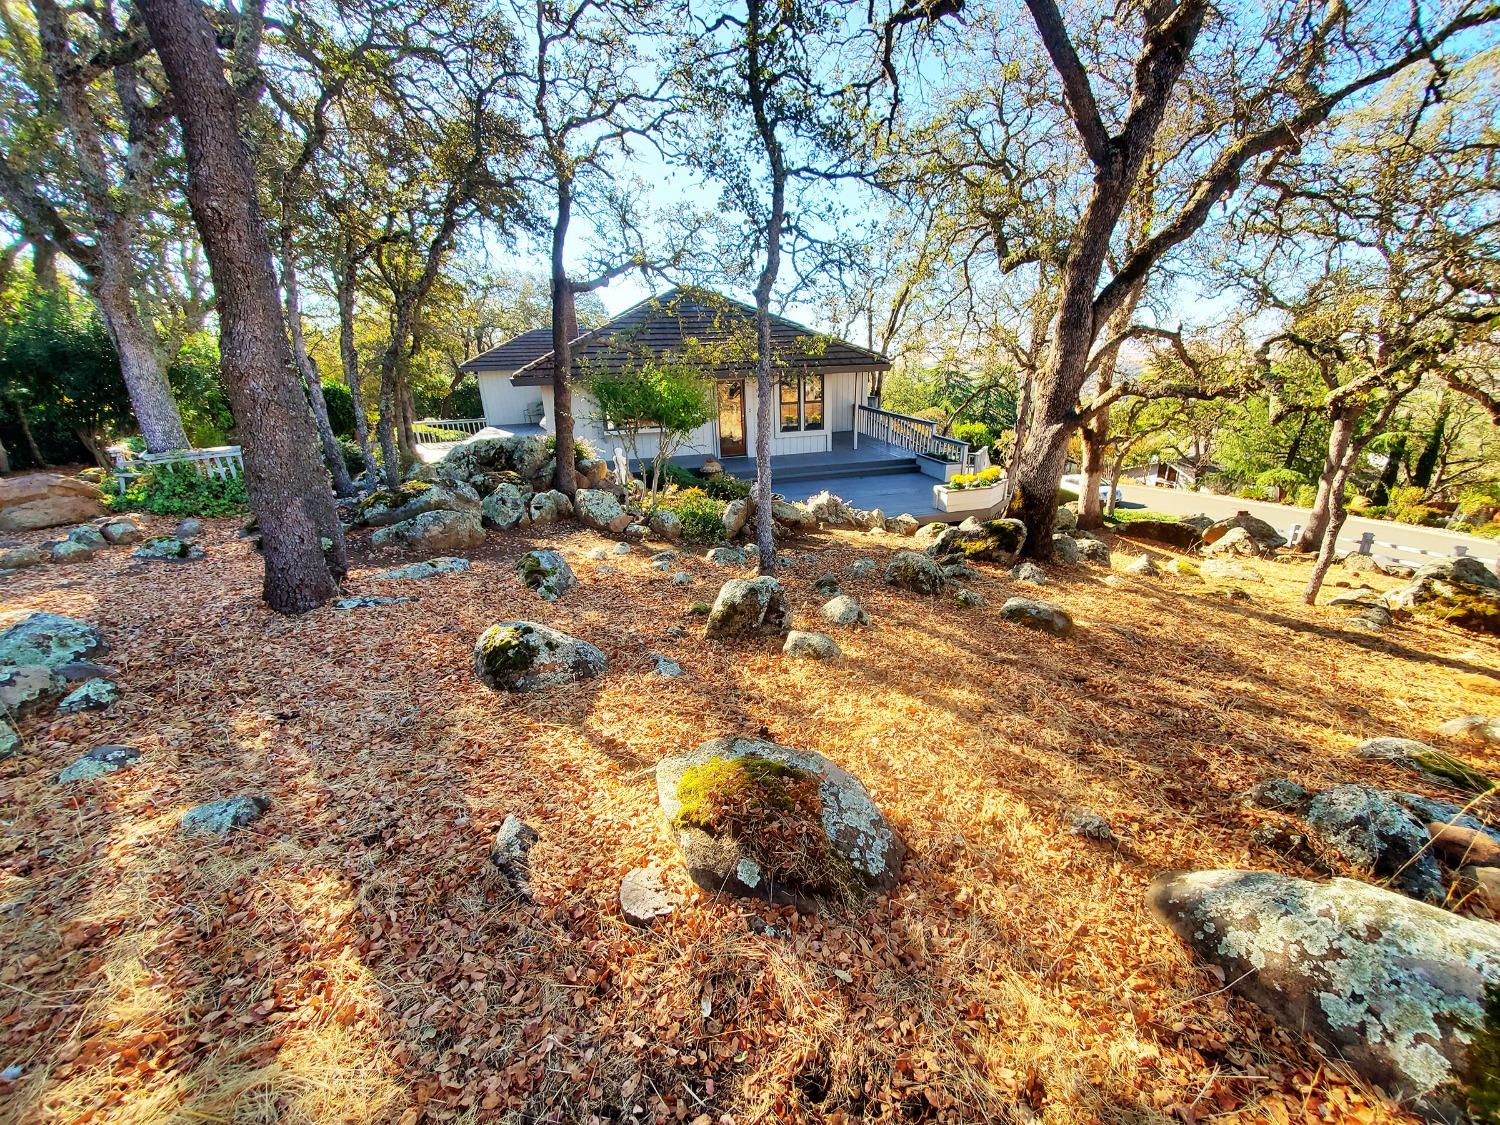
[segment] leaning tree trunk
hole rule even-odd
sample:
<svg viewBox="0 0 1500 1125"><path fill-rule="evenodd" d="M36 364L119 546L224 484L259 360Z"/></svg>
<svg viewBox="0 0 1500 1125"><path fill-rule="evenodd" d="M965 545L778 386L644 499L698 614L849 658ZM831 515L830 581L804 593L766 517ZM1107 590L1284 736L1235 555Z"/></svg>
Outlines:
<svg viewBox="0 0 1500 1125"><path fill-rule="evenodd" d="M340 355L346 384L350 392L355 428L355 437L364 460L366 487L375 488L379 478L378 466L371 443L368 420L365 412L359 366L359 361L354 332L355 304L355 280L353 267L340 268L336 289L339 318Z"/></svg>
<svg viewBox="0 0 1500 1125"><path fill-rule="evenodd" d="M1343 481L1347 480L1348 472L1340 472L1353 444L1362 409L1358 404L1348 404L1334 408L1324 467L1320 476L1316 497L1306 525L1301 531L1293 549L1300 552L1310 552L1318 550L1333 513L1335 498L1342 505Z"/></svg>
<svg viewBox="0 0 1500 1125"><path fill-rule="evenodd" d="M236 97L227 80L208 19L198 0L141 0L138 5L161 63L182 133L187 166L187 197L209 261L218 304L222 374L241 437L248 495L261 530L265 568L263 593L270 607L282 613L306 612L334 597L347 565L344 541L310 409L295 371L279 303L271 254L249 156L237 130Z"/></svg>
<svg viewBox="0 0 1500 1125"><path fill-rule="evenodd" d="M1344 486L1355 462L1356 448L1351 444L1337 467L1330 481L1330 508L1320 543L1318 556L1312 573L1303 593L1304 603L1314 605L1324 579L1336 556L1338 537L1347 518L1347 511L1344 495Z"/></svg>
<svg viewBox="0 0 1500 1125"><path fill-rule="evenodd" d="M356 491L342 455L342 450L332 429L319 372L307 349L302 326L298 278L289 247L283 242L282 277L287 322L295 363L306 387L309 401L335 491L339 496L352 496Z"/></svg>
<svg viewBox="0 0 1500 1125"><path fill-rule="evenodd" d="M19 428L34 464L39 467L50 467L37 442L24 407L18 399L12 398L10 401L16 415Z"/></svg>
<svg viewBox="0 0 1500 1125"><path fill-rule="evenodd" d="M98 268L87 284L119 358L123 381L148 452L158 453L187 448L190 444L171 390L154 333L141 319L133 294L134 276L127 249L113 236L100 239Z"/></svg>

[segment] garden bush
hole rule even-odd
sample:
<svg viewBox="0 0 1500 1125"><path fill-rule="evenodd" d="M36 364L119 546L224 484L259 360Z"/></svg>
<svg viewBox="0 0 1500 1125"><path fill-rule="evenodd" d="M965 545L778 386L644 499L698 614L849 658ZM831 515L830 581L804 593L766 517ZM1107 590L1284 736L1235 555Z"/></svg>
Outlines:
<svg viewBox="0 0 1500 1125"><path fill-rule="evenodd" d="M168 465L155 468L136 480L123 494L108 497L106 503L115 511L139 510L162 516L199 516L214 517L240 514L245 510L247 499L243 476L219 477L207 475L191 465Z"/></svg>
<svg viewBox="0 0 1500 1125"><path fill-rule="evenodd" d="M723 519L726 503L709 496L702 488L692 487L671 492L661 499L661 506L675 513L681 522L684 541L698 545L709 545L722 541L725 537Z"/></svg>
<svg viewBox="0 0 1500 1125"><path fill-rule="evenodd" d="M996 436L989 425L983 422L973 421L957 422L952 428L951 435L958 440L964 441L976 449L989 447L996 441Z"/></svg>

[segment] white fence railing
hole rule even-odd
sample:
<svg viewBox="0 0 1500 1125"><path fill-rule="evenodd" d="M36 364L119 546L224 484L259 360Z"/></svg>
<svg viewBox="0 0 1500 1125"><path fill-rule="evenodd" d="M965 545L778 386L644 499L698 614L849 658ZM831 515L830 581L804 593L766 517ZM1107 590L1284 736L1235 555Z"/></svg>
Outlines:
<svg viewBox="0 0 1500 1125"><path fill-rule="evenodd" d="M1337 540L1340 550L1351 550L1383 562L1420 566L1427 562L1438 559L1471 556L1470 545L1465 543L1456 543L1448 550L1438 550L1390 541L1377 540L1374 532L1367 531L1355 536L1342 536ZM1287 529L1286 537L1289 543L1295 543L1302 529L1302 524L1293 524ZM1482 559L1496 575L1500 575L1500 557L1493 559Z"/></svg>
<svg viewBox="0 0 1500 1125"><path fill-rule="evenodd" d="M424 419L413 424L413 429L418 442L424 444L436 444L463 440L455 435L473 436L486 427L484 418L469 418L467 419Z"/></svg>
<svg viewBox="0 0 1500 1125"><path fill-rule="evenodd" d="M980 460L968 443L939 434L936 422L859 404L855 404L853 448L858 448L858 437L865 436L944 461L958 464L965 473L977 471Z"/></svg>
<svg viewBox="0 0 1500 1125"><path fill-rule="evenodd" d="M114 472L119 493L124 494L131 480L155 468L182 465L192 466L205 475L223 479L243 475L244 470L241 446L227 446L173 451L155 454L150 453L134 454L120 447L111 447L109 451L115 462Z"/></svg>

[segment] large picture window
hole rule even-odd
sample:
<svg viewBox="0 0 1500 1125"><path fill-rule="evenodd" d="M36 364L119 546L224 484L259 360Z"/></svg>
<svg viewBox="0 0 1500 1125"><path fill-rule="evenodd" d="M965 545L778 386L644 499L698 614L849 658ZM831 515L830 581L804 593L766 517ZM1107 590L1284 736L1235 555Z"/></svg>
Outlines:
<svg viewBox="0 0 1500 1125"><path fill-rule="evenodd" d="M779 418L781 431L821 431L824 427L824 380L821 374L783 375L779 383Z"/></svg>

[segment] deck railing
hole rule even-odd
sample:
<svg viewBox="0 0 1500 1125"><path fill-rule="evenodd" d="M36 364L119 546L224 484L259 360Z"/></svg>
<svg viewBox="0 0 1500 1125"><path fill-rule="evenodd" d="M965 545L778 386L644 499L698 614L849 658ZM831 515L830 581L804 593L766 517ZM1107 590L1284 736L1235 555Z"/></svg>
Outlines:
<svg viewBox="0 0 1500 1125"><path fill-rule="evenodd" d="M119 493L123 495L131 480L157 467L189 465L205 475L222 479L243 475L244 469L241 447L236 445L218 447L180 450L154 454L150 453L135 454L122 447L112 447L108 450L115 463L114 473Z"/></svg>
<svg viewBox="0 0 1500 1125"><path fill-rule="evenodd" d="M854 439L856 449L859 436L870 437L916 453L959 465L964 473L977 471L978 461L976 453L968 443L939 434L936 422L860 404L855 404Z"/></svg>
<svg viewBox="0 0 1500 1125"><path fill-rule="evenodd" d="M484 418L471 418L467 419L424 419L413 424L413 429L419 444L439 444L463 440L464 436L472 436L485 428L486 423Z"/></svg>

